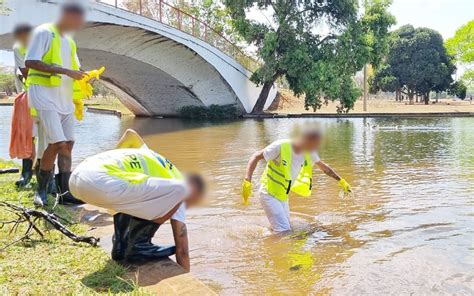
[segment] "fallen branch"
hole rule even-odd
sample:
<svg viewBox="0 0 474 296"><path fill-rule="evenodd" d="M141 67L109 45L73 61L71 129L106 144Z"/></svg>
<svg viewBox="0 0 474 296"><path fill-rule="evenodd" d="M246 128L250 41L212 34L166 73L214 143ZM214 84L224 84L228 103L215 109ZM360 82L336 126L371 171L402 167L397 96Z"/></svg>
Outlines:
<svg viewBox="0 0 474 296"><path fill-rule="evenodd" d="M15 205L5 202L0 202L0 207L4 207L8 211L16 215L19 218L9 221L0 221L0 229L9 224L13 224L10 234L16 230L21 223L27 223L28 225L26 232L22 237L10 243L1 250L3 250L16 243L29 237L30 234L34 231L42 237L44 236L41 230L37 227L36 222L41 219L49 223L57 230L75 242L82 242L87 243L93 246L97 246L99 238L76 235L64 226L59 220L60 219L66 221L63 218L43 211L25 208L25 207Z"/></svg>
<svg viewBox="0 0 474 296"><path fill-rule="evenodd" d="M0 174L7 174L18 173L21 171L17 168L8 168L6 169L0 169Z"/></svg>

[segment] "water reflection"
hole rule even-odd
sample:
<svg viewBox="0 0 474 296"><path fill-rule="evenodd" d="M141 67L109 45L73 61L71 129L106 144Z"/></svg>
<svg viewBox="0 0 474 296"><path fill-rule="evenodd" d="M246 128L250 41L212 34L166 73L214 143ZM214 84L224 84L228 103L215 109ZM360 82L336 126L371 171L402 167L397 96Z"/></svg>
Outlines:
<svg viewBox="0 0 474 296"><path fill-rule="evenodd" d="M110 116L87 114L84 122L78 125L75 162L84 157L112 147L119 136L126 128L133 128L144 135L149 146L170 158L183 170L203 171L212 185L208 206L191 212L188 220L194 274L223 295L252 294L287 294L291 295L322 294L472 294L473 263L472 250L473 234L474 158L474 118L428 119L325 119L317 121L326 129L326 140L320 152L322 159L330 164L355 187L356 198L340 200L337 184L318 171L315 175L315 191L310 198L291 197L290 204L296 231L288 237L272 237L267 228L268 224L256 197L252 197L250 207L241 206L239 196L241 179L249 156L278 138L285 138L295 125L306 121L295 119L248 120L214 124L172 119L120 119ZM7 157L5 141L9 123L9 113L5 107L0 109L2 140L0 156ZM262 171L261 165L255 173L255 184Z"/></svg>

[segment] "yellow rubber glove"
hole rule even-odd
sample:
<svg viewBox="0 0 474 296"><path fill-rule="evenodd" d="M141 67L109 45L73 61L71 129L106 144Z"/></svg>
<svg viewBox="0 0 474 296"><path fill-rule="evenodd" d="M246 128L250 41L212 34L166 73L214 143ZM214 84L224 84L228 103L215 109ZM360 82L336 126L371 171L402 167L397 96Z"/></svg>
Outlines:
<svg viewBox="0 0 474 296"><path fill-rule="evenodd" d="M93 78L98 79L100 79L100 75L105 71L105 67L101 67L101 68L97 70L87 71L87 76L78 82L82 95L83 98L88 98L92 96L93 94L93 88L89 81ZM75 107L75 116L77 120L82 121L83 117L83 113L84 105L83 99L75 99L73 100Z"/></svg>
<svg viewBox="0 0 474 296"><path fill-rule="evenodd" d="M344 179L340 179L338 183L340 187L341 187L345 194L346 193L350 193L351 191L351 187L349 183Z"/></svg>
<svg viewBox="0 0 474 296"><path fill-rule="evenodd" d="M249 203L248 199L250 196L252 192L252 184L250 181L246 180L244 180L242 186L242 198L244 205L248 205Z"/></svg>

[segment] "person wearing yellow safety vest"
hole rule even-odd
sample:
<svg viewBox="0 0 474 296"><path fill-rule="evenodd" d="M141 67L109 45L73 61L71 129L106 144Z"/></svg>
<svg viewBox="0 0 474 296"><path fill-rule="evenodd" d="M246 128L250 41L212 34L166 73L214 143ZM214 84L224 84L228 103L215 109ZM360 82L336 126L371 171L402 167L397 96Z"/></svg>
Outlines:
<svg viewBox="0 0 474 296"><path fill-rule="evenodd" d="M25 92L27 88L25 84L28 74L28 70L25 64L26 51L30 38L32 29L31 25L25 23L23 24L18 24L14 29L13 34L15 41L13 48L15 67L15 84L18 94ZM34 140L38 135L37 125L33 123L32 130L32 141L33 150L30 158L22 159L22 167L20 179L14 183L19 188L27 186L28 185L33 175L33 164L35 157L35 145ZM21 123L13 123L12 126L19 126Z"/></svg>
<svg viewBox="0 0 474 296"><path fill-rule="evenodd" d="M264 159L267 163L266 168L260 180L260 202L275 233L279 233L286 232L291 230L289 205L288 201L289 193L293 192L301 196L310 196L312 191L313 183L312 170L314 165L318 166L324 173L338 181L341 188L347 193L351 190L350 185L343 179L328 165L321 161L317 152L321 141L321 135L319 131L313 128L306 128L295 139L289 140L281 140L274 142L262 150L255 153L249 160L245 177L242 187L242 196L246 205L248 202L248 198L251 194L252 188L252 175L259 161Z"/></svg>
<svg viewBox="0 0 474 296"><path fill-rule="evenodd" d="M73 99L76 94L80 95L77 82L88 75L80 70L80 65L77 55L77 47L70 34L78 31L85 23L85 9L82 5L75 2L68 2L62 6L60 19L55 24L45 24L38 27L34 30L28 49L25 63L29 70L27 82L29 86L28 93L30 106L36 111L41 131L48 144L41 158L40 168L37 178L38 187L34 199L34 204L41 207L47 203L48 185L51 181L54 168L54 163L57 157L59 171L57 182L60 189L60 203L82 203L69 192L68 183L71 172L71 158L74 141L74 108Z"/></svg>
<svg viewBox="0 0 474 296"><path fill-rule="evenodd" d="M112 258L117 261L123 261L132 263L149 261L170 256L176 253L177 262L188 271L190 267L187 232L185 221L185 212L187 207L193 206L200 202L204 196L205 186L203 179L199 175L191 174L183 176L176 166L163 156L149 149L139 135L134 130L127 130L117 145L117 149L104 152L86 159L72 173L70 181L70 189L75 196L88 203L110 210L115 213L113 217L114 227ZM151 243L152 239L159 227L170 218L176 246L166 247L158 246Z"/></svg>

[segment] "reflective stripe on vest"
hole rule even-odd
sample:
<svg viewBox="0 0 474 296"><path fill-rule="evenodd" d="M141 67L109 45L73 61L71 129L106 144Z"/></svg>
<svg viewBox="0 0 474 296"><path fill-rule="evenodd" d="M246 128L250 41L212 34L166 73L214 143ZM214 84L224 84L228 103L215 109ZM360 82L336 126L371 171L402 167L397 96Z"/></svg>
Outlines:
<svg viewBox="0 0 474 296"><path fill-rule="evenodd" d="M103 165L109 175L114 176L133 184L138 184L146 181L150 177L158 177L168 179L182 179L183 177L179 170L168 160L157 153L150 151L144 152L137 148L137 152L132 152L124 154L122 157L116 159L111 163Z"/></svg>
<svg viewBox="0 0 474 296"><path fill-rule="evenodd" d="M52 39L51 46L42 58L42 62L43 62L49 65L56 65L62 67L61 46L61 36L58 31L57 27L53 24L43 24L52 34ZM28 85L39 85L47 87L59 87L61 84L61 75L42 72L34 69L29 69L29 72L27 81ZM68 37L71 51L72 70L80 70L76 59L77 48L76 44L72 38ZM74 98L82 98L83 96L77 81L73 81L73 94Z"/></svg>
<svg viewBox="0 0 474 296"><path fill-rule="evenodd" d="M291 142L289 140L281 143L280 154L280 162L279 164L274 161L269 161L261 179L261 183L269 194L281 201L287 201L290 190L301 196L307 196L311 195L312 185L312 165L310 155L309 153L305 153L305 161L301 171L292 185L291 176L292 152Z"/></svg>

